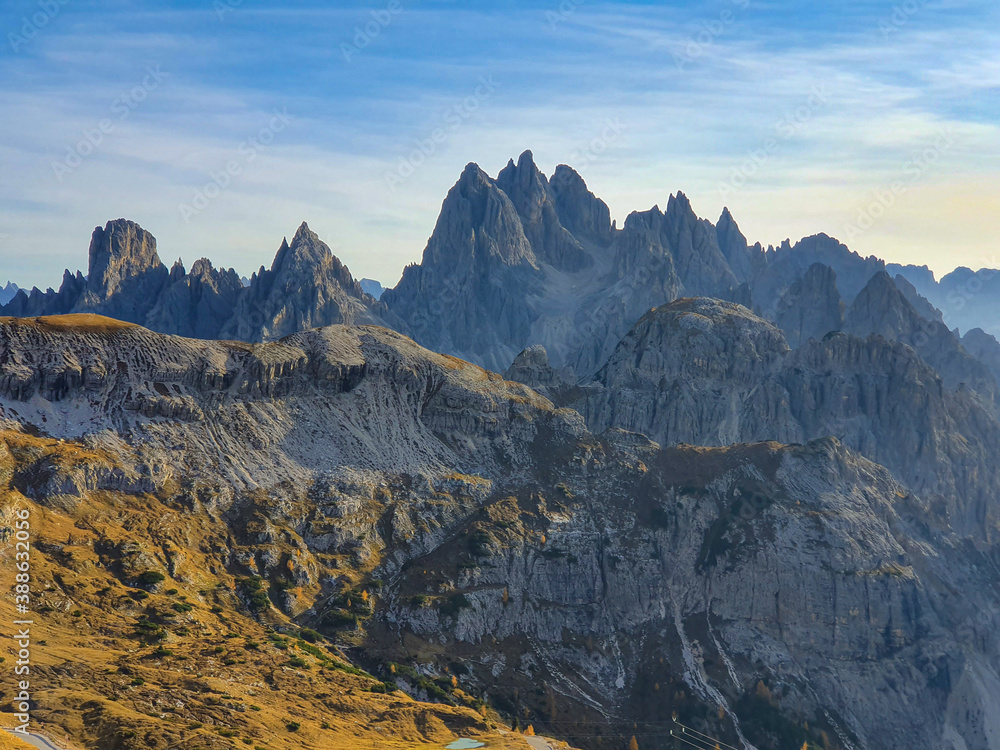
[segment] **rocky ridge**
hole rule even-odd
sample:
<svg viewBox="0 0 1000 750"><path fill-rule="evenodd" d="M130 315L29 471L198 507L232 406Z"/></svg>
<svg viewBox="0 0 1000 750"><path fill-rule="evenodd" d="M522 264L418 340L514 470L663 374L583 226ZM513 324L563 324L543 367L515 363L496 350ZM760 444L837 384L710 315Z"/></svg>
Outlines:
<svg viewBox="0 0 1000 750"><path fill-rule="evenodd" d="M570 166L559 165L550 178L540 171L528 150L492 178L471 162L447 196L420 263L409 266L397 286L377 299L367 294L324 243L303 224L289 243L284 240L270 268L261 267L246 283L231 270L218 270L202 258L187 273L178 260L168 271L157 257L155 239L139 226L122 218L94 231L88 274L66 272L60 290L19 292L0 311L18 317L93 311L166 333L203 338L230 338L252 342L270 340L307 328L338 323L382 324L412 337L421 344L503 373L521 351L537 344L569 379L586 382L601 368L630 327L650 309L685 296L707 296L738 302L781 327L793 348L840 328L856 297L886 266L879 258L859 256L834 238L821 234L767 248L749 244L727 208L715 224L698 217L683 192L668 197L665 212L657 206L630 214L619 229L609 210ZM950 274L947 288L936 285L929 271L893 266L894 282L917 317L881 327L882 334L907 343L929 338L920 353L950 381L975 382L988 398L996 388L994 367L986 374L954 343L955 332L932 330L965 308L963 324L979 313L989 272ZM990 318L980 318L975 326L990 332ZM990 360L982 344L972 348ZM877 326L879 321L863 320L859 324ZM957 366L945 362L954 353Z"/></svg>
<svg viewBox="0 0 1000 750"><path fill-rule="evenodd" d="M135 223L120 218L94 230L90 248L88 274L66 272L59 291L19 290L6 305L0 306L0 314L19 317L80 313L95 313L147 327L158 332L209 339L228 337L246 341L268 340L311 327L347 322L386 324L380 316L387 313L374 298L364 292L347 269L303 222L290 244L284 239L270 269L260 268L245 285L233 269L215 269L207 258L196 261L188 273L179 260L168 270L157 254L155 237Z"/></svg>
<svg viewBox="0 0 1000 750"><path fill-rule="evenodd" d="M500 709L590 748L597 732L614 735L672 712L729 743L763 750L808 742L852 749L930 745L996 749L990 723L996 715L998 594L988 554L971 547L937 517L933 503L833 437L793 447L771 442L713 448L661 447L641 435L616 429L594 436L579 415L476 366L433 353L382 327L332 326L261 344L188 340L93 316L0 321L0 403L7 428L81 447L78 461L39 464L10 474L12 485L43 513L68 513L100 492L140 501L151 494L187 514L187 523L222 524L231 541L210 554L232 575L274 582L269 601L299 622L362 647L374 670L420 696L430 689L428 679L464 664L460 684ZM747 385L791 357L780 331L732 303L686 299L674 304L682 329L657 332L653 316L626 342L665 335L688 339L686 367ZM360 610L338 580L358 578L379 594ZM697 341L734 342L734 357L701 362ZM153 547L146 563L183 583L183 571ZM833 338L883 359L882 345L843 334ZM895 343L897 362L923 379L921 362ZM744 378L734 366L737 358L757 362ZM546 364L535 355L523 361L544 374ZM657 353L649 346L643 359L651 368Z"/></svg>

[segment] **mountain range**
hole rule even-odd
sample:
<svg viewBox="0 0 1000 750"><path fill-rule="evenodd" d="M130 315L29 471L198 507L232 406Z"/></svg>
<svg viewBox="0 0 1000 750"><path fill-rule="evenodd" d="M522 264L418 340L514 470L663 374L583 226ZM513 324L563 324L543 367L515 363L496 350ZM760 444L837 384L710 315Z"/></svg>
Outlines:
<svg viewBox="0 0 1000 750"><path fill-rule="evenodd" d="M59 291L17 291L0 318L0 489L42 518L48 535L39 548L49 638L105 638L110 660L102 671L72 667L72 655L47 666L42 720L85 738L55 706L56 691L117 747L167 747L208 736L298 748L330 741L325 717L397 711L415 742L469 730L491 742L517 741L497 728L531 728L586 748L671 748L677 722L740 750L792 748L1000 750L1000 347L986 319L987 293L963 308L964 336L940 303L955 287L856 253L824 234L765 248L749 244L727 209L715 223L697 217L683 193L618 224L569 166L544 176L527 151L493 178L471 163L447 196L422 258L376 300L305 224L248 283L204 260L166 268L149 233L123 218L93 232L87 275L67 272ZM238 669L215 700L265 709L236 713L229 729L198 686L181 678L193 666L217 680ZM210 639L252 630L254 653L223 660ZM304 717L291 735L266 702L270 695ZM304 634L293 661L276 667L288 632ZM339 681L349 659L371 676L349 687ZM360 689L368 701L400 690L398 706L350 703ZM139 662L138 673L110 678L125 663Z"/></svg>

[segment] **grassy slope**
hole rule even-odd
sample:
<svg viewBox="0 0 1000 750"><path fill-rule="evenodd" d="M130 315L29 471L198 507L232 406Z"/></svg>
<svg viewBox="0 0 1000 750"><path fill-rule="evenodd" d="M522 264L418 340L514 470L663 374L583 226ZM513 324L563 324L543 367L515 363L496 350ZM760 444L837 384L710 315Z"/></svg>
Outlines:
<svg viewBox="0 0 1000 750"><path fill-rule="evenodd" d="M492 714L484 716L470 708L416 702L402 693L378 694L382 683L350 667L344 654L331 644L299 641L297 627L273 608L257 620L238 596L238 583L224 571L229 539L208 514L189 517L154 497L95 492L58 510L33 503L10 485L14 472L28 464L68 465L112 460L72 443L0 432L9 453L0 460L0 526L11 526L13 507L30 508L32 529L33 687L36 725L56 737L70 736L79 746L110 748L364 748L440 747L459 736L477 737L496 750L528 747L522 738L497 732ZM13 619L13 541L0 547L0 639L9 644ZM151 549L174 560L174 577L142 589L134 586L134 572ZM13 692L12 645L7 645L0 669L1 711L9 711Z"/></svg>

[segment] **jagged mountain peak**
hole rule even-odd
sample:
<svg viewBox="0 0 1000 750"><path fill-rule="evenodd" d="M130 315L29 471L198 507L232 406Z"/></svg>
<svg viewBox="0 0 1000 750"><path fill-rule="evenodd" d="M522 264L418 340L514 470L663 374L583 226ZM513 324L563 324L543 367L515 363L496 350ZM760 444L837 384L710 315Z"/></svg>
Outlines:
<svg viewBox="0 0 1000 750"><path fill-rule="evenodd" d="M293 238L292 244L300 243L307 240L318 240L318 235L310 229L306 221L302 221L300 225L297 229Z"/></svg>
<svg viewBox="0 0 1000 750"><path fill-rule="evenodd" d="M152 234L133 221L121 218L116 220L108 221L105 227L95 227L89 250L88 279L88 290L99 298L105 299L116 291L125 280L163 266L156 252L156 241Z"/></svg>
<svg viewBox="0 0 1000 750"><path fill-rule="evenodd" d="M296 231L291 242L287 244L283 241L282 246L276 255L275 262L271 269L275 271L289 262L323 263L333 256L332 251L327 244L320 239L318 235L309 228L307 223L303 221Z"/></svg>
<svg viewBox="0 0 1000 750"><path fill-rule="evenodd" d="M688 213L694 216L694 212L690 200L683 191L678 190L670 195L668 199L666 212L665 213L669 215L673 211Z"/></svg>
<svg viewBox="0 0 1000 750"><path fill-rule="evenodd" d="M480 185L484 185L493 181L490 177L476 162L469 162L465 167L459 179L453 188L461 186Z"/></svg>
<svg viewBox="0 0 1000 750"><path fill-rule="evenodd" d="M938 372L949 389L956 389L965 386L975 391L988 402L996 401L998 391L997 380L988 366L968 353L955 332L949 330L943 322L922 317L889 275L884 269L874 274L865 287L859 293L845 316L845 330L862 337L873 334L903 343L915 350L924 361Z"/></svg>
<svg viewBox="0 0 1000 750"><path fill-rule="evenodd" d="M614 225L611 220L609 207L589 189L582 176L568 165L558 165L549 181L550 192L553 196L557 213L563 226L570 231L601 246L611 243Z"/></svg>
<svg viewBox="0 0 1000 750"><path fill-rule="evenodd" d="M535 163L531 151L525 151L519 156L516 166L511 159L507 165L498 175L495 182L510 198L522 216L539 208L531 203L541 204L550 199L548 180Z"/></svg>
<svg viewBox="0 0 1000 750"><path fill-rule="evenodd" d="M912 306L887 273L883 269L874 274L855 299L848 312L847 323L850 329L863 333L867 330L884 335L890 339L893 332L909 329L917 315Z"/></svg>
<svg viewBox="0 0 1000 750"><path fill-rule="evenodd" d="M450 272L458 268L478 266L492 258L509 265L534 264L535 259L516 209L507 193L476 164L470 162L445 198L436 225L423 254L423 262L430 265L447 267Z"/></svg>

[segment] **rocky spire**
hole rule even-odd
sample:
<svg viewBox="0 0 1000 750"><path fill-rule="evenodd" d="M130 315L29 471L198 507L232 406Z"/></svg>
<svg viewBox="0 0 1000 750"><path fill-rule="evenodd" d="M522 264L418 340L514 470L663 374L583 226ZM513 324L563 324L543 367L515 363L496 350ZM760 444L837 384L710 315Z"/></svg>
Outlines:
<svg viewBox="0 0 1000 750"><path fill-rule="evenodd" d="M687 295L701 295L725 298L740 283L720 250L715 229L709 221L698 219L685 193L679 192L670 196L665 214L664 229L667 244L673 254L676 268Z"/></svg>
<svg viewBox="0 0 1000 750"><path fill-rule="evenodd" d="M728 207L725 207L716 226L717 243L719 248L735 276L741 282L749 282L756 271L763 267L765 263L763 248L758 244L752 247L748 246L747 240L740 230Z"/></svg>
<svg viewBox="0 0 1000 750"><path fill-rule="evenodd" d="M555 196L550 187L548 181L535 164L531 151L525 150L515 165L512 159L498 175L495 183L510 199L521 220L523 229L536 257L562 270L575 271L583 269L592 263L590 256L585 253L578 240L562 226L556 209Z"/></svg>
<svg viewBox="0 0 1000 750"><path fill-rule="evenodd" d="M567 165L558 165L549 182L550 191L553 197L557 214L562 225L577 236L603 246L608 245L612 239L612 226L609 207L588 189L584 180L577 172Z"/></svg>
<svg viewBox="0 0 1000 750"><path fill-rule="evenodd" d="M226 280L226 289L231 290L235 298L235 306L220 335L247 341L259 341L279 338L304 329L340 323L385 324L373 307L373 300L365 294L348 269L306 223L302 222L289 244L284 238L270 268L254 275L248 287L244 288L234 271Z"/></svg>
<svg viewBox="0 0 1000 750"><path fill-rule="evenodd" d="M75 310L99 313L133 323L142 324L168 280L169 272L157 256L155 237L133 221L119 219L108 222L104 228L96 227L93 233L89 250L89 267L86 290L74 306Z"/></svg>
<svg viewBox="0 0 1000 750"><path fill-rule="evenodd" d="M154 236L134 222L124 219L118 219L108 222L104 228L96 227L93 233L89 251L88 292L101 300L107 300L131 279L164 268L156 252L156 242Z"/></svg>

